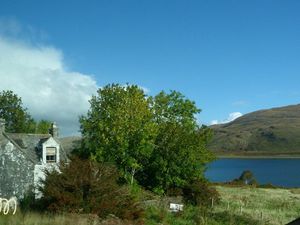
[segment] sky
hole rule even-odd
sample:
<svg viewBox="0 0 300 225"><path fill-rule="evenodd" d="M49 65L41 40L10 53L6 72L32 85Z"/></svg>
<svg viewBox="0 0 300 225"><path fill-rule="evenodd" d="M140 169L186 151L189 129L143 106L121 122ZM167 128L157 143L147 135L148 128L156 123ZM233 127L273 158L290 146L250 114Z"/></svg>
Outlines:
<svg viewBox="0 0 300 225"><path fill-rule="evenodd" d="M61 136L77 135L79 130L78 117L85 114L89 107L88 99L96 93L97 89L111 83L136 84L145 89L148 95L154 95L161 91L177 90L196 103L202 111L198 116L199 123L208 124L225 123L252 111L300 103L300 1L296 0L217 0L204 1L199 0L115 0L66 1L60 0L43 1L33 0L20 1L12 0L1 0L0 7L0 90L12 90L19 95L34 118L56 121L61 130Z"/></svg>

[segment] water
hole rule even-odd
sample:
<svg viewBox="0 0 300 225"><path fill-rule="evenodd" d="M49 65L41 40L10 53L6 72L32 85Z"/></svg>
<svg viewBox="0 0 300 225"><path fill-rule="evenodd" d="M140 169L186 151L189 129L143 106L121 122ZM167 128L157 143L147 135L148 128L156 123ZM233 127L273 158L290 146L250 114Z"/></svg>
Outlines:
<svg viewBox="0 0 300 225"><path fill-rule="evenodd" d="M206 176L210 181L215 182L221 182L230 181L234 179L239 177L244 170L251 170L259 184L265 184L270 183L274 185L285 187L300 187L300 159L239 159L235 158L233 159L220 159L210 164L206 172Z"/></svg>

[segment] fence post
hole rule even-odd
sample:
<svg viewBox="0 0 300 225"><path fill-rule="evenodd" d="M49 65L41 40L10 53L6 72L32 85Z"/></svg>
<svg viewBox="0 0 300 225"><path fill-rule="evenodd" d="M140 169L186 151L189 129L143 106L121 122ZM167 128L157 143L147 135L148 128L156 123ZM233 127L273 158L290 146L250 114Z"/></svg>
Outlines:
<svg viewBox="0 0 300 225"><path fill-rule="evenodd" d="M240 201L240 212L242 215L242 209L243 211L242 205L242 201Z"/></svg>

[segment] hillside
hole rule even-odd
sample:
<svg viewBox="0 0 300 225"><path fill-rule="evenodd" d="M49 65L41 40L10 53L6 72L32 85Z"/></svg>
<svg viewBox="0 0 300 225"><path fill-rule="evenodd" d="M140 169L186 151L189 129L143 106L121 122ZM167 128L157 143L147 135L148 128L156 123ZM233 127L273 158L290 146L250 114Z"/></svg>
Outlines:
<svg viewBox="0 0 300 225"><path fill-rule="evenodd" d="M293 105L289 106L258 111L247 114L227 124L215 125L211 126L214 132L214 136L209 145L210 150L220 153L225 153L257 154L299 154L300 156L300 105Z"/></svg>

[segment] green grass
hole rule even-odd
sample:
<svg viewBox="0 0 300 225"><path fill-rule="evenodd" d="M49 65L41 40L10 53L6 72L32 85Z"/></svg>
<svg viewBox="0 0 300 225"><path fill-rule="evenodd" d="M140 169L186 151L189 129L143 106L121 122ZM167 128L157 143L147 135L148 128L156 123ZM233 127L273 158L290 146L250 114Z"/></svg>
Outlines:
<svg viewBox="0 0 300 225"><path fill-rule="evenodd" d="M295 219L296 218L300 217L300 189L266 189L262 188L240 187L230 187L218 186L217 189L221 196L222 197L221 204L215 207L215 212L223 212L224 210L229 212L232 214L248 215L252 218L260 221L264 224L275 224L273 225L285 224Z"/></svg>

